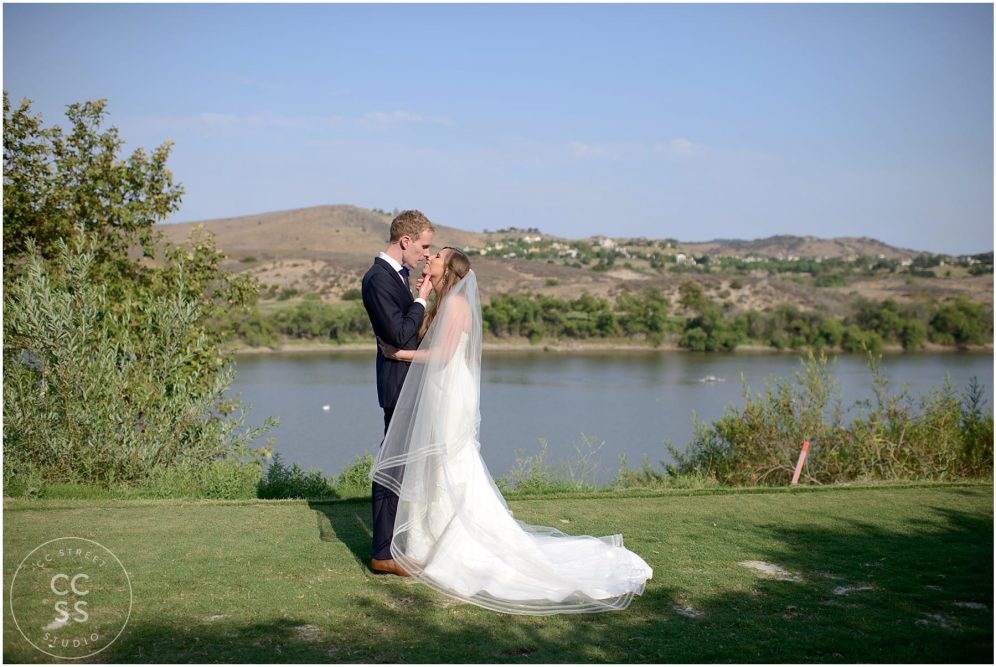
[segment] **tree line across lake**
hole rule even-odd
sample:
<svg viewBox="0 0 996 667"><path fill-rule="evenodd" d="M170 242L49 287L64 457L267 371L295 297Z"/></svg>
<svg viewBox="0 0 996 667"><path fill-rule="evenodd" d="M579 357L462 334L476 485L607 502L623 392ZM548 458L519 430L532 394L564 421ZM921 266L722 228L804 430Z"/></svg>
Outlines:
<svg viewBox="0 0 996 667"><path fill-rule="evenodd" d="M768 311L750 310L734 312L730 303L711 300L697 280L687 279L679 287L679 303L673 306L657 286L620 294L613 300L586 294L572 300L528 292L495 296L481 311L486 334L495 340L525 338L534 344L549 340L639 340L656 347L667 341L693 351L731 351L742 345L765 345L777 349L838 349L850 352L881 351L884 345L899 345L905 350L918 350L928 343L961 347L983 345L993 340L992 313L985 307L963 296L942 300L932 299L900 304L890 298L880 301L858 298L849 316L838 318L815 311L806 311L791 303L782 303ZM354 300L341 303L324 303L314 294L264 313L257 309L250 312L229 311L211 322L216 331L230 333L238 342L254 347L275 346L285 339L346 343L370 340L369 322L361 304Z"/></svg>

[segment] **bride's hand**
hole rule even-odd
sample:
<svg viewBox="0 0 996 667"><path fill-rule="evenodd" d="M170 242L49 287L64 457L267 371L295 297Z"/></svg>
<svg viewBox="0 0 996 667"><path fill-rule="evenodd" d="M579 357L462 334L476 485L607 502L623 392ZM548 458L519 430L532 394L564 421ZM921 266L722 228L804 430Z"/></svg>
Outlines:
<svg viewBox="0 0 996 667"><path fill-rule="evenodd" d="M420 298L427 299L432 291L432 284L428 274L424 273L418 280L416 285L417 293Z"/></svg>

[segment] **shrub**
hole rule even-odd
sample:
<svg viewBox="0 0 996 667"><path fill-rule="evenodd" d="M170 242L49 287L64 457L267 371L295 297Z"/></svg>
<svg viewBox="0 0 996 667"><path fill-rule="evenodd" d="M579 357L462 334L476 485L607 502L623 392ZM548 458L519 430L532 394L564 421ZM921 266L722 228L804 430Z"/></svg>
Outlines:
<svg viewBox="0 0 996 667"><path fill-rule="evenodd" d="M363 497L371 494L371 481L369 476L375 460L370 453L366 452L356 457L354 461L337 475L334 482L335 489L341 497Z"/></svg>
<svg viewBox="0 0 996 667"><path fill-rule="evenodd" d="M280 453L275 453L264 477L260 480L257 491L258 498L271 499L304 498L311 499L337 498L338 494L330 485L320 470L310 467L305 471L295 462L290 468L284 464Z"/></svg>
<svg viewBox="0 0 996 667"><path fill-rule="evenodd" d="M986 342L987 336L991 342L991 325L987 326L984 320L992 321L991 312L988 317L984 317L984 310L982 306L973 302L964 296L958 296L939 307L930 321L931 339L942 344L949 344L953 343L961 346L972 344L978 345Z"/></svg>
<svg viewBox="0 0 996 667"><path fill-rule="evenodd" d="M881 335L873 331L863 331L856 325L851 325L844 330L841 341L841 345L844 350L848 352L868 352L877 354L881 351L883 342Z"/></svg>
<svg viewBox="0 0 996 667"><path fill-rule="evenodd" d="M260 428L242 430L244 413L238 403L224 398L235 370L218 354L214 342L200 329L201 302L188 294L183 283L163 286L159 295L143 289L123 290L113 302L106 284L93 275L96 239L79 228L71 247L59 238L54 259L46 262L29 239L27 260L21 273L4 293L4 483L15 483L23 474L50 483L112 484L145 484L172 468L209 474L208 467L218 462L259 468L264 450L250 451L247 445L278 422L268 418Z"/></svg>
<svg viewBox="0 0 996 667"><path fill-rule="evenodd" d="M813 283L815 287L825 288L834 287L846 287L849 283L842 274L821 274L814 279Z"/></svg>
<svg viewBox="0 0 996 667"><path fill-rule="evenodd" d="M876 356L869 355L874 398L855 403L856 416L849 425L843 422L839 386L828 371L826 357L809 355L805 374L796 373L796 382L777 380L755 397L744 383L744 408L729 407L721 418L709 426L696 421L694 437L684 452L666 446L677 462L666 469L670 475L706 475L725 485L784 485L790 480L803 440L812 444L804 470L804 480L818 484L872 479L907 480L991 477L993 461L993 418L991 409L984 412L981 388L974 381L967 392L960 394L947 383L921 399L918 411L905 387L895 396L887 391L887 379L878 372Z"/></svg>

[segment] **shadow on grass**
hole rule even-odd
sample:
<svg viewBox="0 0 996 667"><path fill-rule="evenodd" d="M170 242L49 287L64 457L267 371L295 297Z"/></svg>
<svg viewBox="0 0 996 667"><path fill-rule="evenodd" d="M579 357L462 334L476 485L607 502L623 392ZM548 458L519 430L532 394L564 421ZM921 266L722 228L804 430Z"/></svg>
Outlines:
<svg viewBox="0 0 996 667"><path fill-rule="evenodd" d="M931 508L932 516L888 531L864 521L839 521L834 530L766 525L756 528L764 550L750 556L777 565L799 576L799 581L765 579L720 554L689 571L669 571L666 555L650 559L656 573L646 592L625 611L601 614L539 617L505 616L453 601L411 580L368 576L357 595L328 603L352 607L332 626L310 618L288 618L265 624L245 625L195 620L132 623L117 642L91 661L96 662L536 662L540 663L629 662L992 662L993 526L990 513ZM367 503L341 502L313 506L359 561L369 557ZM7 661L41 661L36 654L5 651ZM718 583L702 586L695 578Z"/></svg>
<svg viewBox="0 0 996 667"><path fill-rule="evenodd" d="M332 502L308 502L309 508L314 509L318 525L318 538L324 542L340 541L348 548L358 562L366 569L369 565L372 551L371 504L370 498Z"/></svg>

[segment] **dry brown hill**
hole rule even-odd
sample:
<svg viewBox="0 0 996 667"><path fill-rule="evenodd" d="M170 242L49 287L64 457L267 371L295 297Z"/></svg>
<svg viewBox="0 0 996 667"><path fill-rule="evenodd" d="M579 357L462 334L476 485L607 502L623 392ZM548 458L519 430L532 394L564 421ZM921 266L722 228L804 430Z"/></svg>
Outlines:
<svg viewBox="0 0 996 667"><path fill-rule="evenodd" d="M224 269L254 273L263 284L320 293L327 300L338 300L350 288L356 288L375 255L387 245L391 216L355 206L339 205L307 208L222 219L159 226L170 242L182 243L198 224L215 236L218 246L228 257ZM797 278L760 271L737 279L742 286L730 288L733 277L709 273L692 273L716 299L728 299L738 308L765 308L787 300L807 309L818 309L839 314L846 311L856 294L907 301L920 295L940 296L967 293L975 300L993 304L991 276L958 276L959 280L909 280L899 277L869 280L844 287L814 289ZM678 286L689 274L642 272L621 267L605 273L537 260L477 256L472 259L485 301L493 295L527 289L564 298L575 297L584 292L610 297L624 290L637 290L649 285L658 285L676 304ZM721 240L699 243L679 243L670 252L748 257L858 257L914 258L918 252L894 248L870 238L821 239L812 237L777 236L753 241ZM479 233L437 225L434 247L450 246L480 248L510 235L522 236L522 231ZM570 242L543 233L542 238Z"/></svg>
<svg viewBox="0 0 996 667"><path fill-rule="evenodd" d="M172 243L179 243L188 237L194 227L200 225L215 236L218 246L236 263L252 256L260 261L295 259L330 261L348 269L368 265L371 258L387 245L391 216L352 206L339 205L305 208L246 216L158 226ZM479 235L441 226L436 235L453 245L465 246L475 244Z"/></svg>
<svg viewBox="0 0 996 667"><path fill-rule="evenodd" d="M851 259L861 256L874 258L899 259L913 258L923 253L912 250L897 248L868 237L841 237L826 239L809 236L776 235L765 239L749 240L734 240L720 239L707 242L680 244L685 248L697 255L703 254L747 257L745 256L785 259L792 257L805 258L809 257L838 258Z"/></svg>

